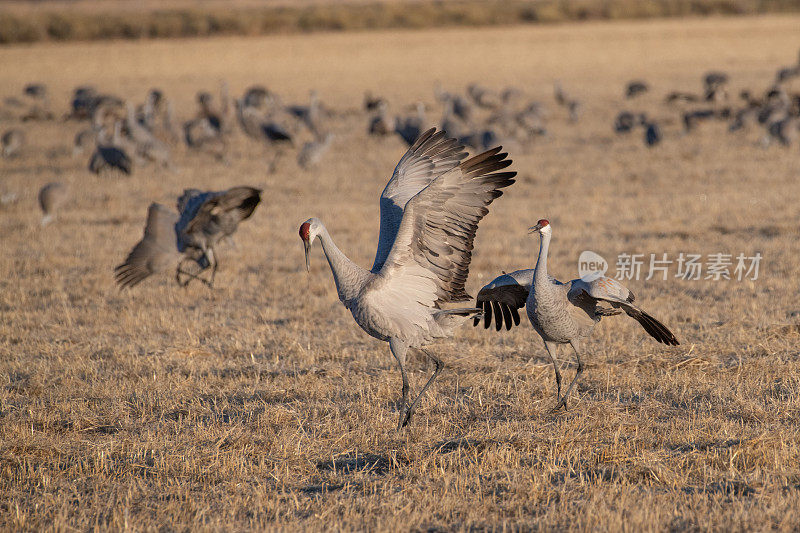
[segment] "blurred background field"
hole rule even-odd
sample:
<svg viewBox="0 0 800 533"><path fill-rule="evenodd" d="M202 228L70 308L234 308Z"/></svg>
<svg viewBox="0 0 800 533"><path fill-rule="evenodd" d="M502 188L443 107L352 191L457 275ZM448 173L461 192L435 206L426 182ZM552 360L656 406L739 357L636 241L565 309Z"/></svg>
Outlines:
<svg viewBox="0 0 800 533"><path fill-rule="evenodd" d="M799 0L296 0L200 0L141 1L137 0L10 0L0 4L0 43L82 40L164 38L221 35L260 35L278 33L444 27L555 23L574 21L722 15L746 15L799 12Z"/></svg>
<svg viewBox="0 0 800 533"><path fill-rule="evenodd" d="M725 122L710 121L687 133L674 106L663 101L670 91L700 91L702 75L714 69L728 73L731 100L744 88L761 93L771 86L776 68L798 61L800 16L775 15L612 21L474 28L439 28L254 36L18 44L0 47L0 97L19 96L27 83L46 83L55 121L23 121L12 113L1 117L0 127L24 129L28 143L17 157L0 160L0 193L15 193L16 201L0 207L0 522L3 529L398 530L795 530L800 522L800 394L798 264L799 145L765 144L763 128L730 133ZM432 124L443 113L434 89L460 92L475 80L496 91L511 85L549 108L546 136L508 146L519 179L494 205L480 226L467 290L472 294L502 270L533 267L538 243L525 230L543 216L553 222L552 271L561 279L575 278L578 253L591 249L610 259L621 253L762 253L761 275L756 281L627 281L643 306L673 329L682 345L668 349L651 341L630 319L605 319L586 346L587 369L567 413L551 414L555 385L546 352L528 325L503 333L466 327L435 348L448 365L406 433L395 432L399 375L387 347L361 332L338 301L325 259L316 245L307 275L297 226L311 215L321 217L342 249L362 267L371 264L378 233L378 196L406 146L398 137L369 137L362 104L365 90L385 98L393 113L408 114L421 101ZM336 135L326 159L309 171L287 156L269 173L270 150L237 130L226 162L172 145L173 170L140 164L131 176L90 174L87 155L72 157L72 141L82 123L62 120L74 88L85 83L139 104L153 86L169 97L180 120L192 118L197 90L216 92L223 81L235 96L260 83L289 103L306 102L313 88L332 113L325 124ZM172 275L155 276L130 292L117 291L112 272L140 237L148 204L155 201L171 206L184 188L222 189L237 185L264 187L264 201L236 235L237 247L225 247L216 289L176 287ZM648 149L640 134L617 136L611 127L620 110L644 111L662 126L663 141ZM56 223L41 229L35 194L52 180L66 183L72 192ZM577 123L552 100L555 81L583 104ZM625 84L632 79L646 79L651 91L632 102L624 99ZM417 387L431 370L423 358L411 357L412 383ZM15 17L28 17L28 5L2 7ZM407 2L385 5L410 11L430 4ZM309 3L310 9L340 8L327 3ZM73 13L98 9L92 1Z"/></svg>

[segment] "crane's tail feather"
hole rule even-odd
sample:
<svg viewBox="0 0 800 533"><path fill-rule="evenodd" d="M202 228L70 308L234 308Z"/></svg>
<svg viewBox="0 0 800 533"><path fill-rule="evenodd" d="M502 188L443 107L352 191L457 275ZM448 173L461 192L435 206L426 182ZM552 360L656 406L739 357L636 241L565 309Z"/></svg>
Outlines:
<svg viewBox="0 0 800 533"><path fill-rule="evenodd" d="M649 335L659 342L668 345L677 346L679 343L675 336L666 326L650 315L638 308L631 306L630 308L626 307L625 310L627 314L638 321Z"/></svg>

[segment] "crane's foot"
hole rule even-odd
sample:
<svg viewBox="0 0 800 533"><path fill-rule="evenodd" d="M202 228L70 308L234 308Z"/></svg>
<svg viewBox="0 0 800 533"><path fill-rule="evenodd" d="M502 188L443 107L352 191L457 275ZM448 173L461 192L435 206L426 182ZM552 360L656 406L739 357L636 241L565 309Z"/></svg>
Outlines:
<svg viewBox="0 0 800 533"><path fill-rule="evenodd" d="M178 283L182 288L186 288L193 279L201 282L211 289L214 289L213 279L209 281L197 275L181 270L178 271L178 276L176 276ZM186 280L181 281L179 277L180 273L186 276Z"/></svg>
<svg viewBox="0 0 800 533"><path fill-rule="evenodd" d="M405 404L401 410L398 423L398 428L397 426L398 431L406 427L409 423L412 417L413 411L409 409Z"/></svg>
<svg viewBox="0 0 800 533"><path fill-rule="evenodd" d="M556 412L563 407L566 412L568 409L567 401L566 397L561 397L557 402L557 404L552 408L551 413L555 413Z"/></svg>

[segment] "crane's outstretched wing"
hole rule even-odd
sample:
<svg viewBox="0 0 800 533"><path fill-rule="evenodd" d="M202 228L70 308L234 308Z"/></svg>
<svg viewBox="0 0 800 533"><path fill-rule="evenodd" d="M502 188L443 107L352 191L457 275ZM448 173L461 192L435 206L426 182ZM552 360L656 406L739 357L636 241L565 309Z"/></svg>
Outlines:
<svg viewBox="0 0 800 533"><path fill-rule="evenodd" d="M186 211L181 215L181 223L190 215L191 208L195 207L195 211L180 229L182 235L205 230L211 234L217 226L225 236L233 233L240 222L250 217L261 200L261 189L244 186L239 186L217 193L208 193L196 195L188 202ZM200 205L196 207L196 203L201 200Z"/></svg>
<svg viewBox="0 0 800 533"><path fill-rule="evenodd" d="M510 330L512 326L520 324L520 316L518 310L525 306L533 281L534 269L524 269L502 274L483 287L477 295L476 306L483 310L483 320L484 328L489 329L494 315L496 330L500 331L504 323L507 330ZM473 325L477 326L480 322L480 318L475 318Z"/></svg>
<svg viewBox="0 0 800 533"><path fill-rule="evenodd" d="M589 282L579 279L571 281L571 285L567 295L568 299L576 305L582 306L587 296L592 300L609 302L615 308L620 308L629 316L638 321L649 335L659 342L668 345L679 345L678 341L672 332L663 324L634 304L635 297L633 293L613 278L601 277Z"/></svg>
<svg viewBox="0 0 800 533"><path fill-rule="evenodd" d="M467 155L463 147L455 139L447 138L444 131L438 132L433 128L421 134L400 160L395 169L380 198L380 229L378 246L372 271L376 273L382 268L392 248L402 220L405 207L409 200L439 177L457 167Z"/></svg>
<svg viewBox="0 0 800 533"><path fill-rule="evenodd" d="M142 240L136 244L123 263L115 268L115 279L120 288L133 287L154 273L163 271L177 263L180 257L177 244L175 225L178 220L177 214L161 204L154 203L149 206L147 220Z"/></svg>
<svg viewBox="0 0 800 533"><path fill-rule="evenodd" d="M388 292L402 287L416 302L437 307L444 303L464 301L472 299L465 291L473 244L479 221L488 213L488 205L502 194L502 189L514 183L515 172L497 172L511 165L506 153L500 153L500 146L465 161L456 169L440 176L407 202L395 242L379 275L385 280L384 285Z"/></svg>

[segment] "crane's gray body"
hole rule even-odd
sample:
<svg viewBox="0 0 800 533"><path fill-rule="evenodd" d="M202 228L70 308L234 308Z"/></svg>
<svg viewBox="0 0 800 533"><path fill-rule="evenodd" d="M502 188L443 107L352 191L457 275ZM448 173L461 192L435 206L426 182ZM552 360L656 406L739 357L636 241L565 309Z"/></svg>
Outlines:
<svg viewBox="0 0 800 533"><path fill-rule="evenodd" d="M305 245L307 262L311 244L318 236L334 277L339 298L362 329L371 336L389 343L391 351L397 360L403 380L403 404L400 415L399 427L406 425L417 402L444 365L439 359L425 352L436 364L436 370L410 406L406 403L409 386L405 370L406 351L411 347L418 348L440 338L448 337L456 325L477 313L475 308L448 309L449 304L470 300L464 288L468 273L474 239L479 221L488 213L488 205L503 193L501 189L513 183L514 172L498 172L511 164L499 147L462 162L466 155L463 145L432 129L419 136L399 162L380 199L381 221L378 247L372 269L366 270L353 263L339 250L322 222L315 217L301 224L300 235Z"/></svg>
<svg viewBox="0 0 800 533"><path fill-rule="evenodd" d="M556 409L566 406L568 396L583 370L579 349L580 341L589 336L601 317L625 313L638 321L647 332L657 341L669 345L678 345L677 339L664 325L634 304L634 294L614 279L602 276L592 280L576 279L564 284L547 274L548 252L552 229L548 221L543 219L530 230L539 232L541 236L539 253L535 269L520 270L499 276L482 288L477 297L476 305L484 310L484 326L488 328L494 315L497 331L505 324L507 329L520 323L518 310L524 306L528 317L535 331L541 336L554 367L557 386L557 400ZM558 344L570 344L575 351L578 367L577 374L561 397L561 375L554 354ZM476 327L480 321L476 319L474 323ZM603 308L603 303L611 306Z"/></svg>

